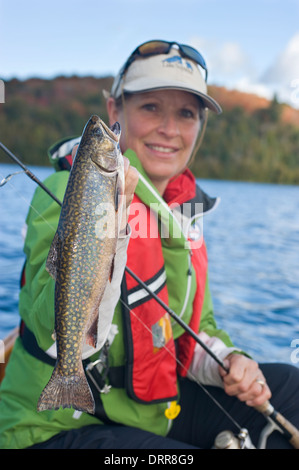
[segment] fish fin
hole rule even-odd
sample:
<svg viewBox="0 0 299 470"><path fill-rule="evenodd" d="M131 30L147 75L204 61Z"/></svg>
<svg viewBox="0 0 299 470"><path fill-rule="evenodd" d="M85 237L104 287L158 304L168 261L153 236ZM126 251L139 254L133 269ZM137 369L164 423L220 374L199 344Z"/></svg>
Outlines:
<svg viewBox="0 0 299 470"><path fill-rule="evenodd" d="M95 402L84 372L82 364L81 365L81 371L76 375L66 377L59 375L55 366L55 368L49 382L42 392L37 405L37 412L53 409L58 410L60 407L65 408L73 408L73 409L91 414L95 414Z"/></svg>
<svg viewBox="0 0 299 470"><path fill-rule="evenodd" d="M98 320L98 314L97 314L90 327L87 332L86 337L86 344L87 344L95 348L96 348L97 342L97 338Z"/></svg>
<svg viewBox="0 0 299 470"><path fill-rule="evenodd" d="M122 199L122 190L121 186L119 182L119 178L117 174L116 178L115 187L115 201L114 199L115 207L115 211L118 212L120 205L121 207Z"/></svg>
<svg viewBox="0 0 299 470"><path fill-rule="evenodd" d="M56 232L50 247L46 263L46 269L52 277L56 280L57 274L57 266L58 254L60 242L59 237L57 232Z"/></svg>
<svg viewBox="0 0 299 470"><path fill-rule="evenodd" d="M114 271L114 266L115 254L112 260L110 271L109 278L110 284L112 281L112 279Z"/></svg>

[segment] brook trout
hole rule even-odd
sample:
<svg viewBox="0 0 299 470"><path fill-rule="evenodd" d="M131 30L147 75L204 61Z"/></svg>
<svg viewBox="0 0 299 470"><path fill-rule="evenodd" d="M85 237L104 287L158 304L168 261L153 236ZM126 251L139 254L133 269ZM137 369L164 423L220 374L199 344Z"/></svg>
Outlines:
<svg viewBox="0 0 299 470"><path fill-rule="evenodd" d="M98 310L106 286L113 274L113 262L116 250L124 184L124 173L123 158L119 149L120 127L116 122L110 130L98 116L92 116L86 125L72 166L63 202L57 230L52 243L47 260L46 268L55 279L55 332L57 347L57 360L50 380L43 391L38 401L37 410L42 411L47 409L70 408L94 414L94 400L86 378L82 363L82 350L85 342L93 347L97 346Z"/></svg>

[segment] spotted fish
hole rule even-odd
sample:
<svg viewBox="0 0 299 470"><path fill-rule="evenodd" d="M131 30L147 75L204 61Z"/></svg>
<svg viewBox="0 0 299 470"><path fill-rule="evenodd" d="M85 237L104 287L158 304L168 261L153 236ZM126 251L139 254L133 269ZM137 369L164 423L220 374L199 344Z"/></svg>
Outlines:
<svg viewBox="0 0 299 470"><path fill-rule="evenodd" d="M40 396L37 407L38 411L49 409L70 408L94 414L94 400L87 381L82 363L82 351L85 343L97 348L98 309L106 286L113 275L113 264L117 242L124 184L124 175L123 158L119 148L120 126L116 122L110 130L98 116L92 116L86 125L74 160L64 198L57 230L50 249L46 265L47 270L55 279L55 334L57 346L57 360L51 378Z"/></svg>

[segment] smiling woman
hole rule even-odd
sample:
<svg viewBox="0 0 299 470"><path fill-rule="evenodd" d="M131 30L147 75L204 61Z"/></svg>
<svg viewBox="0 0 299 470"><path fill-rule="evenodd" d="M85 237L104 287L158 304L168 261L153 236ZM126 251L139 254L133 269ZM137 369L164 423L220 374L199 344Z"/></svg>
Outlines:
<svg viewBox="0 0 299 470"><path fill-rule="evenodd" d="M135 203L143 206L141 225L148 229L143 237L129 212L129 228L124 239L119 238L111 282L113 290L99 307L106 313L112 311L112 324L102 351L88 350L86 369L95 402L95 416L86 413L64 409L36 412L37 401L52 372L51 365L57 344L51 336L54 323L54 281L44 269L53 235L49 230L48 218L55 227L59 218L59 206L37 190L27 218L28 227L24 250L26 254L25 283L21 289L19 310L22 318L22 331L11 356L1 388L0 413L0 447L75 448L211 448L217 433L229 427L228 416L240 430L247 425L255 446L266 421L254 408L267 402L272 392L275 405L295 426L299 425L298 398L299 375L298 370L288 365L259 364L234 345L226 332L217 328L209 287L207 251L199 225L203 215L217 206L217 198L211 198L201 190L188 167L207 109L220 114L221 107L207 92L207 68L201 54L189 46L165 41L151 41L136 48L119 72L107 97L107 107L111 124L118 120L122 128L120 144L122 152L130 161L126 174L126 188ZM68 171L58 171L47 180L48 187L62 200L69 177ZM269 447L291 447L283 435L279 435L269 442ZM101 332L105 315L100 312L97 327ZM160 302L145 294L145 286L149 287ZM164 220L169 221L169 232L163 237ZM221 406L217 408L206 391L218 399ZM171 308L180 320L172 321ZM86 272L85 259L78 271ZM180 321L190 327L184 330ZM136 173L138 169L139 177L137 186ZM207 386L205 392L199 385Z"/></svg>

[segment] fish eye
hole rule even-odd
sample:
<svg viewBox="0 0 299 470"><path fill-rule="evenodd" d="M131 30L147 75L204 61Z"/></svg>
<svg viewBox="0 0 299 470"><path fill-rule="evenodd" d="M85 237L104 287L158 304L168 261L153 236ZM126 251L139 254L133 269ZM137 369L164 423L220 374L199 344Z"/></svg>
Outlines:
<svg viewBox="0 0 299 470"><path fill-rule="evenodd" d="M100 127L98 127L93 130L93 134L96 136L101 136L103 135L102 131Z"/></svg>

